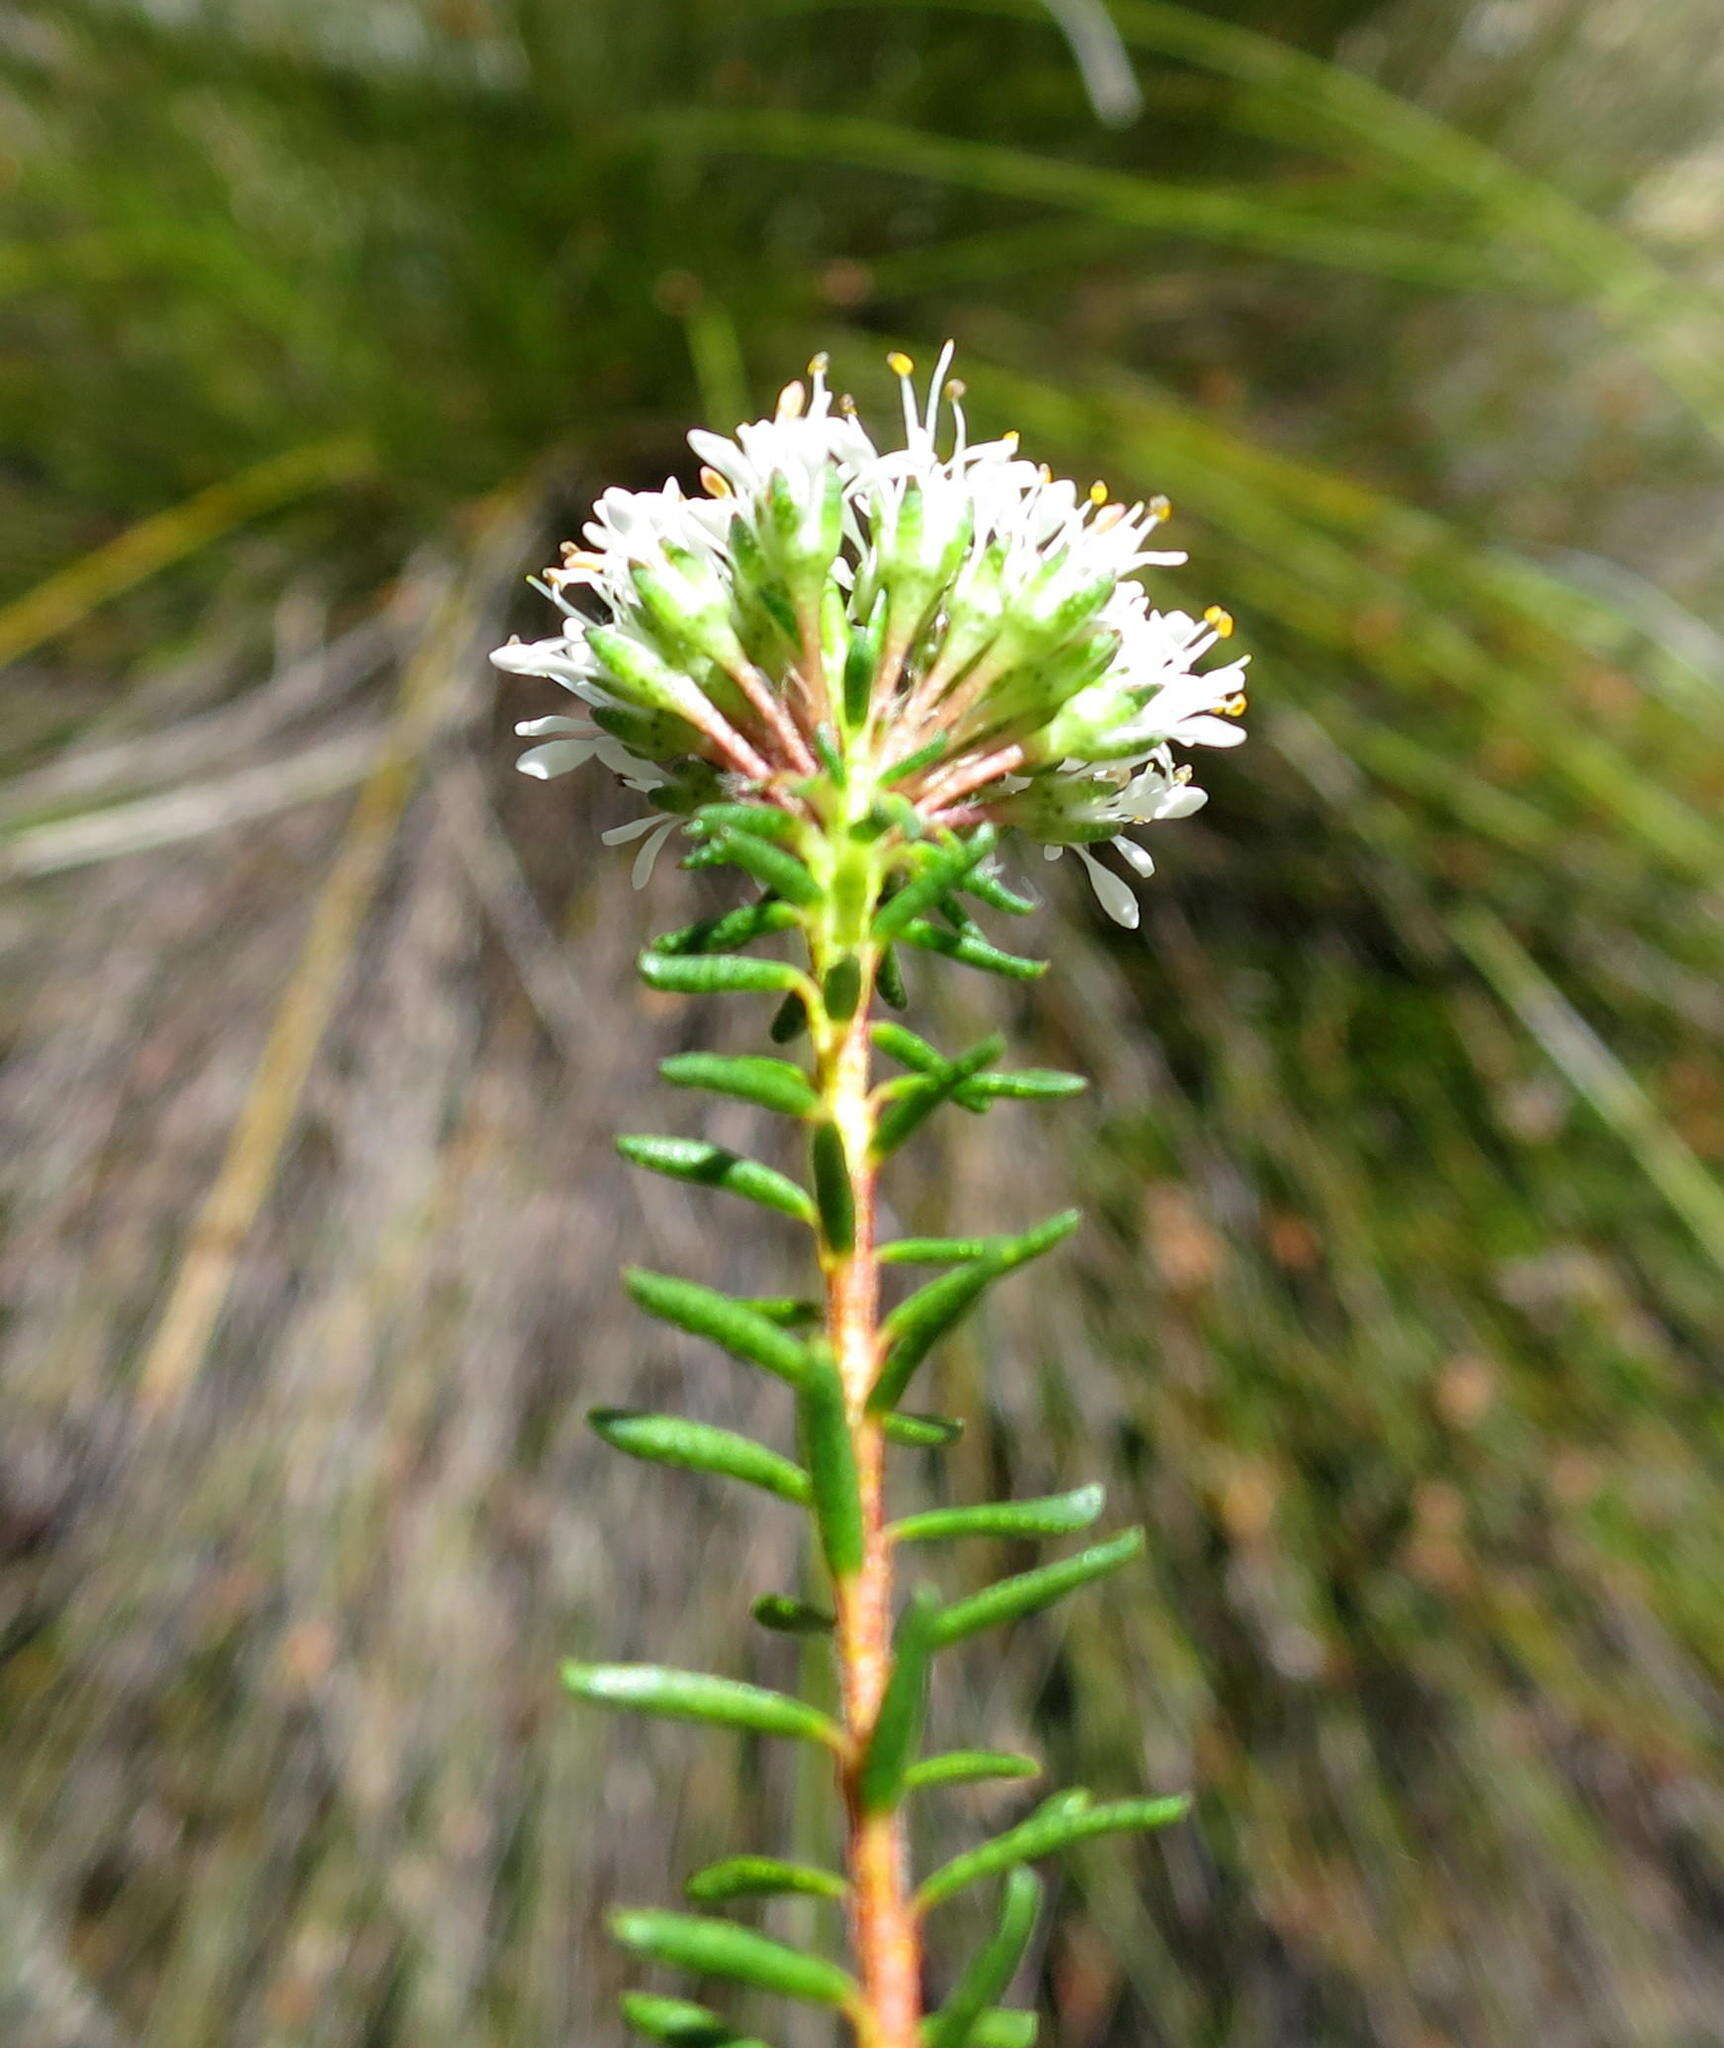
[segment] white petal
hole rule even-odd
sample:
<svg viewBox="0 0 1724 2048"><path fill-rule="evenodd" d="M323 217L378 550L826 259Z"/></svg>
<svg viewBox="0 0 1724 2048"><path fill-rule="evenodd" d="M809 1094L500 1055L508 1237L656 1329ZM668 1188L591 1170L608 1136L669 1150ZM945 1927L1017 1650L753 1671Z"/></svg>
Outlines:
<svg viewBox="0 0 1724 2048"><path fill-rule="evenodd" d="M1192 784L1176 784L1153 806L1150 815L1156 822L1175 820L1191 815L1202 808L1208 800L1208 792Z"/></svg>
<svg viewBox="0 0 1724 2048"><path fill-rule="evenodd" d="M548 780L569 772L591 758L596 750L595 742L566 739L554 740L529 750L518 758L516 765L519 771L537 779Z"/></svg>
<svg viewBox="0 0 1724 2048"><path fill-rule="evenodd" d="M1147 850L1135 841L1122 835L1115 838L1111 843L1128 865L1141 877L1147 879L1154 874L1154 862Z"/></svg>
<svg viewBox="0 0 1724 2048"><path fill-rule="evenodd" d="M1246 731L1234 721L1209 715L1198 715L1185 720L1168 736L1178 743L1187 745L1198 744L1227 748L1241 744L1246 738Z"/></svg>
<svg viewBox="0 0 1724 2048"><path fill-rule="evenodd" d="M1086 848L1079 846L1077 851L1087 870L1096 895L1104 910L1113 921L1128 929L1137 929L1142 911L1135 893L1126 882L1101 864Z"/></svg>
<svg viewBox="0 0 1724 2048"><path fill-rule="evenodd" d="M630 842L655 829L662 822L657 814L648 815L605 830L600 834L602 842L609 847Z"/></svg>
<svg viewBox="0 0 1724 2048"><path fill-rule="evenodd" d="M636 856L631 873L632 885L638 890L644 887L650 877L658 854L677 823L676 817L665 819L656 832L646 839Z"/></svg>
<svg viewBox="0 0 1724 2048"><path fill-rule="evenodd" d="M597 740L597 731L588 720L559 715L551 715L515 723L514 730L518 737L541 737L551 735L570 735Z"/></svg>

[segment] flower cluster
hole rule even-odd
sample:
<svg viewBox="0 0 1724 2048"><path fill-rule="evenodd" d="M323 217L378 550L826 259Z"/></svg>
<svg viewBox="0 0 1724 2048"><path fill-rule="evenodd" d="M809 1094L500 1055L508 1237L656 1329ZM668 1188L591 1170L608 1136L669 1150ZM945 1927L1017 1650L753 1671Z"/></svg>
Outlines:
<svg viewBox="0 0 1724 2048"><path fill-rule="evenodd" d="M882 452L828 383L824 357L782 393L773 418L741 426L733 438L691 433L704 493L606 491L583 535L539 586L564 612L558 636L495 651L500 669L559 681L582 705L578 714L531 719L516 729L539 742L519 762L526 773L549 778L596 757L650 802L649 815L605 836L643 839L637 882L677 821L716 796L745 796L802 812L823 773L912 805L922 827L964 829L989 820L1042 842L1051 858L1070 845L1083 856L1104 907L1122 924L1138 922L1133 890L1093 853L1106 842L1140 875L1153 866L1134 829L1196 811L1205 799L1171 749L1239 742L1244 659L1197 670L1196 664L1233 626L1219 606L1199 620L1155 609L1135 573L1185 559L1147 545L1171 510L1164 499L1119 504L1100 483L1086 492L1021 456L1016 435L971 445L947 347L922 406L907 358L891 358L903 392L904 446Z"/></svg>

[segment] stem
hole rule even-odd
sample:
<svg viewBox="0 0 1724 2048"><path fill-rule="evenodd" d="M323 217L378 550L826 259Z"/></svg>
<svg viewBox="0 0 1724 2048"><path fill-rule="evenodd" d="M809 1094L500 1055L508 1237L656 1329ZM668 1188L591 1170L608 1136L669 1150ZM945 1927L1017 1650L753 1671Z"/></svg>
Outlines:
<svg viewBox="0 0 1724 2048"><path fill-rule="evenodd" d="M835 1586L836 1636L842 1715L848 1741L842 1784L846 1811L846 1860L852 1888L852 1925L862 2000L855 2018L859 2048L918 2048L921 2007L920 1926L910 1898L902 1808L866 1815L857 1797L857 1770L877 1717L891 1665L893 1563L884 1514L884 1435L867 1408L867 1397L878 1368L879 1268L876 1245L876 1171L871 1155L875 1118L870 1092L869 1020L877 957L862 953L862 991L851 1019L820 1031L816 1077L824 1108L841 1134L850 1171L855 1213L854 1240L846 1252L827 1247L822 1260L826 1286L827 1334L843 1383L863 1510L864 1552L859 1570Z"/></svg>

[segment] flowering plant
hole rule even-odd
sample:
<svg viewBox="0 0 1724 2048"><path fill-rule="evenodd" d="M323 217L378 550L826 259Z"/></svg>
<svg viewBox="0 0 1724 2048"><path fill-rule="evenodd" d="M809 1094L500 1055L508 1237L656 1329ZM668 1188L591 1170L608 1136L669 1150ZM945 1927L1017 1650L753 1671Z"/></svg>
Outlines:
<svg viewBox="0 0 1724 2048"><path fill-rule="evenodd" d="M1015 436L971 444L947 349L921 404L907 358L891 359L903 391L904 446L881 452L817 359L768 420L691 438L706 493L606 491L584 536L540 586L564 613L557 636L496 651L500 668L562 683L580 709L526 722L525 772L548 778L597 758L647 801L646 816L605 836L642 839L636 883L674 831L693 841L685 866L731 865L759 886L746 905L654 941L640 959L644 980L662 991L775 993L774 1042L808 1041L809 1061L686 1053L663 1062L666 1079L759 1104L803 1127L808 1183L698 1139L635 1135L618 1141L632 1162L777 1209L809 1228L824 1283L820 1307L744 1300L672 1276L633 1270L628 1288L644 1310L785 1381L795 1397L798 1457L687 1419L607 1409L593 1426L626 1454L732 1478L808 1510L830 1593L825 1603L765 1595L752 1610L765 1627L830 1637L839 1685L837 1716L785 1693L654 1665L569 1665L566 1683L582 1699L806 1741L829 1751L844 1822L840 1870L744 1854L694 1874L686 1889L700 1907L789 1892L847 1904L854 1971L715 1915L632 1910L616 1916L618 1938L647 1958L841 2010L861 2048L1006 2048L1035 2039L1034 2015L999 2007L1030 1937L1039 1893L1031 1864L1076 1840L1163 1825L1185 1811L1182 1797L1108 1801L1068 1792L911 1887L906 1804L938 1786L1036 1774L1031 1759L980 1751L920 1755L928 1672L939 1651L1118 1569L1142 1547L1135 1529L950 1604L924 1589L895 1602L897 1552L972 1535L1051 1537L1085 1530L1102 1512L1101 1489L887 1518L888 1448L949 1444L961 1425L903 1407L922 1361L994 1283L1069 1235L1075 1211L1015 1235L879 1241L876 1190L881 1167L935 1109L1074 1093L1079 1077L1040 1070L1000 1071L997 1036L950 1058L876 1007L904 1008L903 948L1020 980L1044 970L985 937L967 903L1015 915L1033 907L995 867L1003 833L1078 852L1109 915L1135 926L1136 895L1098 850L1152 872L1138 829L1192 813L1205 799L1172 749L1239 741L1243 661L1196 668L1232 622L1155 610L1134 572L1183 560L1147 545L1171 508L1081 491L1021 456ZM997 1931L925 2018L921 1926L943 1899L990 1877L1003 1880ZM637 1992L623 2006L638 2033L685 2048L755 2048L704 2005ZM883 1312L883 1269L914 1263L945 1270ZM777 933L793 939L793 959L745 950ZM876 1052L903 1070L877 1082Z"/></svg>

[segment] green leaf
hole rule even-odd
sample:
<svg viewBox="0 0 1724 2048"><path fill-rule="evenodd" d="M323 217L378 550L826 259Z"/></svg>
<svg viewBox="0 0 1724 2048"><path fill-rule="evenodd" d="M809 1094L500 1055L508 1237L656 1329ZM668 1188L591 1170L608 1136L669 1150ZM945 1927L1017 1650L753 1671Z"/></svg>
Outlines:
<svg viewBox="0 0 1724 2048"><path fill-rule="evenodd" d="M985 824L963 842L930 850L913 877L884 904L874 918L874 934L883 942L899 935L911 936L906 928L930 909L986 857L997 843L998 833Z"/></svg>
<svg viewBox="0 0 1724 2048"><path fill-rule="evenodd" d="M589 1412L588 1423L603 1440L620 1451L643 1460L733 1478L799 1505L807 1505L811 1492L807 1474L794 1463L749 1438L715 1426L683 1418L627 1410L601 1408Z"/></svg>
<svg viewBox="0 0 1724 2048"><path fill-rule="evenodd" d="M727 1295L695 1282L642 1269L628 1269L623 1276L630 1295L644 1311L691 1334L709 1339L739 1358L758 1365L794 1386L800 1384L806 1364L806 1347L764 1315Z"/></svg>
<svg viewBox="0 0 1724 2048"><path fill-rule="evenodd" d="M752 1618L760 1625L779 1633L802 1636L830 1633L835 1626L835 1617L828 1611L788 1595L769 1593L758 1597L751 1606Z"/></svg>
<svg viewBox="0 0 1724 2048"><path fill-rule="evenodd" d="M1035 899L1012 890L999 876L979 869L970 874L962 884L963 890L988 906L1011 915L1023 916L1032 913L1038 906Z"/></svg>
<svg viewBox="0 0 1724 2048"><path fill-rule="evenodd" d="M952 932L916 918L901 929L897 936L920 949L940 954L960 964L1015 980L1034 980L1046 973L1048 963L1015 955L998 948L970 932Z"/></svg>
<svg viewBox="0 0 1724 2048"><path fill-rule="evenodd" d="M898 1521L889 1532L895 1542L943 1540L978 1535L1018 1537L1038 1537L1071 1533L1091 1525L1105 1505L1105 1489L1099 1485L1089 1485L1063 1494L1020 1501L1008 1501L927 1511Z"/></svg>
<svg viewBox="0 0 1724 2048"><path fill-rule="evenodd" d="M997 1074L981 1074L968 1084L965 1093L978 1097L1005 1099L1059 1099L1073 1096L1086 1090L1089 1084L1083 1076L1051 1069L1023 1069Z"/></svg>
<svg viewBox="0 0 1724 2048"><path fill-rule="evenodd" d="M884 1434L889 1441L909 1447L943 1449L958 1441L963 1435L964 1425L961 1420L926 1414L895 1411L882 1416L881 1423Z"/></svg>
<svg viewBox="0 0 1724 2048"><path fill-rule="evenodd" d="M1034 2048L1040 2026L1034 2012L992 2008L979 2016L969 2037L968 2048ZM936 2023L931 2019L923 2023L922 2038L926 2043L929 2028ZM755 2044L737 2044L737 2048L755 2048Z"/></svg>
<svg viewBox="0 0 1724 2048"><path fill-rule="evenodd" d="M785 1115L806 1116L817 1106L818 1097L805 1072L789 1062L762 1056L692 1052L672 1056L659 1063L662 1076L674 1086L704 1089L743 1100Z"/></svg>
<svg viewBox="0 0 1724 2048"><path fill-rule="evenodd" d="M828 1016L834 1023L846 1023L853 1017L860 1001L862 984L861 964L854 954L847 954L826 971L822 985L823 1002Z"/></svg>
<svg viewBox="0 0 1724 2048"><path fill-rule="evenodd" d="M654 939L648 953L659 956L684 956L720 953L749 944L754 938L784 930L799 921L793 907L774 898L739 907L712 919L703 920Z"/></svg>
<svg viewBox="0 0 1724 2048"><path fill-rule="evenodd" d="M921 1288L889 1314L881 1328L888 1349L869 1396L870 1410L893 1408L931 1347L963 1318L998 1274L990 1261L974 1261Z"/></svg>
<svg viewBox="0 0 1724 2048"><path fill-rule="evenodd" d="M805 1190L778 1171L705 1140L664 1135L622 1135L615 1140L617 1151L631 1163L687 1183L712 1187L747 1199L813 1226L815 1219L814 1206Z"/></svg>
<svg viewBox="0 0 1724 2048"><path fill-rule="evenodd" d="M805 998L801 992L794 990L784 998L772 1020L769 1030L770 1039L777 1044L788 1044L798 1038L807 1027L807 1008Z"/></svg>
<svg viewBox="0 0 1724 2048"><path fill-rule="evenodd" d="M1000 1074L976 1073L951 1091L952 1098L962 1107L980 1114L993 1099L1050 1099L1075 1095L1088 1087L1084 1077L1047 1069L1024 1069ZM873 1041L881 1051L917 1073L930 1078L948 1073L949 1064L934 1046L903 1026L885 1019L872 1028Z"/></svg>
<svg viewBox="0 0 1724 2048"><path fill-rule="evenodd" d="M625 1911L612 1917L612 1932L621 1944L656 1961L703 1975L718 1976L799 2000L838 2007L850 2004L858 1989L847 1973L824 1959L808 1956L727 1921L660 1911Z"/></svg>
<svg viewBox="0 0 1724 2048"><path fill-rule="evenodd" d="M698 1904L713 1905L740 1898L794 1894L842 1900L849 1889L844 1879L837 1874L806 1865L764 1856L743 1855L716 1862L691 1875L685 1886L686 1897Z"/></svg>
<svg viewBox="0 0 1724 2048"><path fill-rule="evenodd" d="M576 1696L592 1703L763 1734L810 1741L842 1750L844 1734L832 1721L799 1699L742 1682L648 1664L584 1665L567 1661L562 1668L563 1683Z"/></svg>
<svg viewBox="0 0 1724 2048"><path fill-rule="evenodd" d="M638 965L642 978L654 989L680 993L699 994L738 992L800 991L806 978L789 963L732 954L706 953L686 955L647 951L640 955Z"/></svg>
<svg viewBox="0 0 1724 2048"><path fill-rule="evenodd" d="M910 1767L905 1778L906 1790L919 1790L998 1779L1028 1779L1040 1774L1041 1767L1033 1758L1013 1753L968 1750L946 1753L923 1759Z"/></svg>
<svg viewBox="0 0 1724 2048"><path fill-rule="evenodd" d="M947 2001L924 2037L928 2048L970 2048L980 2016L1009 1985L1030 1942L1040 1904L1042 1887L1034 1873L1021 1865L1007 1875L996 1931L965 1969Z"/></svg>
<svg viewBox="0 0 1724 2048"><path fill-rule="evenodd" d="M732 830L774 841L786 840L797 828L797 822L788 812L768 805L733 802L715 802L704 805L689 817L686 828L694 837L707 838Z"/></svg>
<svg viewBox="0 0 1724 2048"><path fill-rule="evenodd" d="M1138 1799L1091 1806L1078 1810L1042 1811L992 1841L949 1862L926 1881L917 1897L918 1905L927 1910L969 1884L1019 1864L1059 1852L1075 1844L1111 1834L1159 1829L1184 1817L1191 1805L1188 1795L1154 1799Z"/></svg>
<svg viewBox="0 0 1724 2048"><path fill-rule="evenodd" d="M930 1658L934 1647L933 1626L938 1610L937 1597L921 1588L914 1595L895 1631L893 1661L872 1733L857 1774L857 1800L864 1813L878 1813L895 1807L902 1795L906 1775L920 1743L926 1707Z"/></svg>
<svg viewBox="0 0 1724 2048"><path fill-rule="evenodd" d="M993 1281L1051 1248L1079 1225L1081 1212L1066 1211L1018 1236L994 1240L986 1257L975 1259L915 1292L889 1314L881 1329L888 1349L868 1403L872 1410L895 1405L928 1351L964 1316Z"/></svg>
<svg viewBox="0 0 1724 2048"><path fill-rule="evenodd" d="M908 996L896 950L893 946L887 945L881 952L876 972L876 986L882 999L891 1008L902 1011L908 1007Z"/></svg>
<svg viewBox="0 0 1724 2048"><path fill-rule="evenodd" d="M725 828L705 842L713 857L742 868L785 901L801 908L811 908L823 901L823 892L817 880L794 854L749 832Z"/></svg>
<svg viewBox="0 0 1724 2048"><path fill-rule="evenodd" d="M864 1530L855 1451L840 1373L826 1345L810 1346L798 1400L799 1433L811 1487L813 1511L827 1565L835 1581L849 1578L860 1568L863 1558Z"/></svg>
<svg viewBox="0 0 1724 2048"><path fill-rule="evenodd" d="M823 1239L831 1249L844 1255L853 1248L855 1235L855 1201L853 1184L842 1135L832 1121L824 1121L815 1126L810 1141L811 1174L814 1185L814 1206L818 1213Z"/></svg>
<svg viewBox="0 0 1724 2048"><path fill-rule="evenodd" d="M619 2003L625 2022L636 2031L673 2048L764 2048L762 2043L742 2038L733 2027L710 2009L685 2000L634 1992L624 1994Z"/></svg>
<svg viewBox="0 0 1724 2048"><path fill-rule="evenodd" d="M1082 1585L1117 1570L1143 1551L1144 1537L1142 1529L1131 1529L1103 1544L1092 1547L1071 1558L1011 1577L944 1609L935 1622L935 1641L942 1649L985 1629L1040 1611Z"/></svg>
<svg viewBox="0 0 1724 2048"><path fill-rule="evenodd" d="M743 1305L782 1327L792 1329L812 1327L820 1321L823 1313L822 1304L808 1297L770 1296L766 1297L734 1297Z"/></svg>
<svg viewBox="0 0 1724 2048"><path fill-rule="evenodd" d="M990 1238L907 1238L886 1243L878 1248L878 1256L882 1263L949 1263L966 1262L987 1257L999 1240Z"/></svg>
<svg viewBox="0 0 1724 2048"><path fill-rule="evenodd" d="M951 1097L1004 1051L1005 1040L998 1034L992 1034L954 1061L942 1063L939 1073L927 1076L887 1107L878 1122L872 1150L876 1158L884 1158L904 1142L935 1108Z"/></svg>

